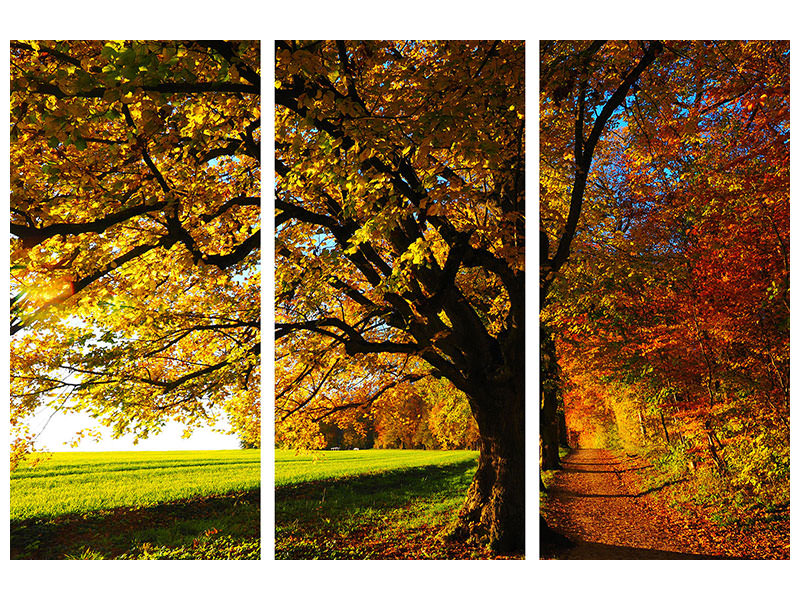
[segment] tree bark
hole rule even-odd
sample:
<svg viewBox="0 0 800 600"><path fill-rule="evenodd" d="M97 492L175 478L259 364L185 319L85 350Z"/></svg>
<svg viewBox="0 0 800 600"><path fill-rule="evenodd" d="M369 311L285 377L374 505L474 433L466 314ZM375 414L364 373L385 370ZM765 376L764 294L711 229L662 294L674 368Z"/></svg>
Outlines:
<svg viewBox="0 0 800 600"><path fill-rule="evenodd" d="M566 422L565 412L562 406L557 412L558 434L559 446L567 448L570 446L567 427Z"/></svg>
<svg viewBox="0 0 800 600"><path fill-rule="evenodd" d="M663 411L660 411L660 416L665 438L667 445L670 445L670 440L669 433L667 428Z"/></svg>
<svg viewBox="0 0 800 600"><path fill-rule="evenodd" d="M640 408L638 411L638 418L640 426L640 430L643 444L647 442L647 430L642 410Z"/></svg>
<svg viewBox="0 0 800 600"><path fill-rule="evenodd" d="M560 468L559 449L558 414L558 368L555 344L551 332L546 326L541 325L540 332L541 371L540 386L541 402L540 407L540 431L542 470L555 470Z"/></svg>
<svg viewBox="0 0 800 600"><path fill-rule="evenodd" d="M504 387L487 387L479 397L473 394L470 400L480 433L478 469L468 490L466 500L460 511L457 526L451 534L451 539L469 541L488 546L494 551L504 553L524 553L525 517L525 446L524 417L524 385Z"/></svg>

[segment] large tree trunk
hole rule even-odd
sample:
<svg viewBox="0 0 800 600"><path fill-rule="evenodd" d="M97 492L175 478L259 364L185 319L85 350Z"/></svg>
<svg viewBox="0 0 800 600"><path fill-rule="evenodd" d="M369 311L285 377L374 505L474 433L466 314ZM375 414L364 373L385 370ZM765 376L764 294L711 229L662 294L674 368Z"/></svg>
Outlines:
<svg viewBox="0 0 800 600"><path fill-rule="evenodd" d="M467 540L489 545L495 551L505 553L524 552L525 516L525 472L524 385L484 389L480 397L471 396L470 400L480 433L478 469L468 490L466 500L460 511L458 524L452 535L453 539Z"/></svg>

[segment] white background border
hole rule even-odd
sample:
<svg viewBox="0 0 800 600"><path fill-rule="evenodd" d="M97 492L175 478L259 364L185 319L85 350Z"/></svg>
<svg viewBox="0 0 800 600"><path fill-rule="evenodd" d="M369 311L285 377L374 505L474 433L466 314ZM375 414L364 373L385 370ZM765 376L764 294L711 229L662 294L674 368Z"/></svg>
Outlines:
<svg viewBox="0 0 800 600"><path fill-rule="evenodd" d="M262 452L262 528L264 561L78 561L9 561L8 525L2 527L0 586L3 597L65 600L101 598L126 599L265 598L324 600L367 597L371 599L566 598L662 599L770 598L798 588L788 580L792 561L690 561L665 565L657 561L537 561L538 508L536 478L538 424L537 248L538 115L537 111L538 43L540 39L648 38L751 39L791 39L789 2L671 2L667 3L574 1L557 3L410 0L394 3L373 1L193 2L17 1L0 9L6 47L10 39L257 39L262 40L263 114L270 124L274 103L271 91L274 39L411 39L525 39L527 43L527 186L529 239L534 241L528 252L528 404L526 428L528 435L528 559L524 561L314 561L272 561L273 508L272 405L271 349L263 354L264 448ZM271 234L273 178L271 164L273 134L270 127L264 127L263 218L264 223L262 312L271 317L273 240ZM8 332L4 330L0 379L8 390ZM5 166L4 182L8 191L8 129L4 126L1 164ZM4 99L9 97L8 59L3 59L1 81ZM0 495L0 514L9 515L7 483ZM8 251L5 247L0 274L7 290ZM8 403L2 401L3 423L8 423ZM8 214L8 198L4 193L2 214ZM3 219L4 239L8 239L10 225ZM270 341L268 322L265 318L265 336Z"/></svg>

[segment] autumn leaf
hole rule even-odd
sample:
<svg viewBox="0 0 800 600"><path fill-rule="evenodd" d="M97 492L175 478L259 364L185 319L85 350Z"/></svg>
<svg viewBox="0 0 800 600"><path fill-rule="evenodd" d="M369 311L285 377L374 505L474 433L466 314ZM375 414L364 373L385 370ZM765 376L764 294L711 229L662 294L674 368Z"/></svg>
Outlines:
<svg viewBox="0 0 800 600"><path fill-rule="evenodd" d="M12 85L11 115L14 132L11 147L11 416L19 426L42 405L92 413L118 435L130 432L141 438L158 431L168 419L180 421L189 431L200 422L215 422L224 414L244 440L259 441L260 304L259 300L260 142L259 46L257 42L17 41L11 42ZM18 454L31 448L21 435L14 446ZM239 77L234 81L227 77L235 62Z"/></svg>

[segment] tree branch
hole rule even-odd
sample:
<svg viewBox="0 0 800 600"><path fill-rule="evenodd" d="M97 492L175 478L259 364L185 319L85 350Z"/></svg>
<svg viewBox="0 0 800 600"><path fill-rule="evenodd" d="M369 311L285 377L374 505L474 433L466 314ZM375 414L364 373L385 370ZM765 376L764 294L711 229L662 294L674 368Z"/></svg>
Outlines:
<svg viewBox="0 0 800 600"><path fill-rule="evenodd" d="M137 85L132 87L147 92L156 92L164 94L197 94L213 92L221 93L260 94L260 87L249 84L226 82L200 82L194 83L166 82L153 85ZM41 94L53 96L59 98L102 98L106 92L120 88L104 87L98 87L69 94L62 91L57 85L41 82L31 81L31 94Z"/></svg>
<svg viewBox="0 0 800 600"><path fill-rule="evenodd" d="M23 240L23 245L27 248L33 247L49 238L59 235L77 235L85 233L101 233L110 227L135 217L155 211L159 211L167 206L167 201L160 201L150 204L145 202L125 209L94 221L83 223L56 223L40 228L12 223L10 226L11 234Z"/></svg>
<svg viewBox="0 0 800 600"><path fill-rule="evenodd" d="M603 132L605 125L614 112L623 102L630 88L639 78L646 68L654 62L657 55L662 50L662 43L653 40L648 46L639 62L626 76L606 103L593 124L590 134L582 146L580 158L576 155L576 172L570 202L570 206L564 232L560 239L556 252L543 271L542 288L544 297L553 277L569 257L571 243L576 230L581 211L585 188L592 161L595 148ZM576 151L579 146L576 139Z"/></svg>

